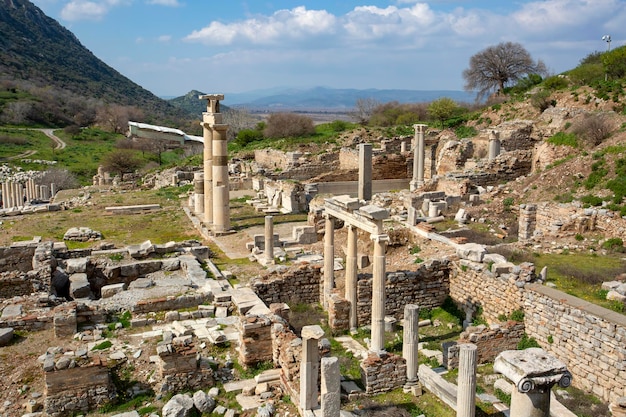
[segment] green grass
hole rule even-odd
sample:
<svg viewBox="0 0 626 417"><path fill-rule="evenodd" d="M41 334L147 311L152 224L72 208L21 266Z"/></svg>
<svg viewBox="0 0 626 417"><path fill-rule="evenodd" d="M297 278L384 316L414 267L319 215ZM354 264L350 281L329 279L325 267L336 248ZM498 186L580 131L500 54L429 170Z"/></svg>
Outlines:
<svg viewBox="0 0 626 417"><path fill-rule="evenodd" d="M615 303L605 299L606 292L601 291L601 283L612 279L618 274L626 271L626 263L617 255L599 256L601 255L575 253L577 254L543 254L533 257L537 272L541 270L544 266L548 266L548 281L554 283L559 290L587 301L623 313L623 303L621 308Z"/></svg>
<svg viewBox="0 0 626 417"><path fill-rule="evenodd" d="M578 141L576 135L572 133L559 132L547 139L548 143L559 146L568 146L574 148L578 148L579 146Z"/></svg>

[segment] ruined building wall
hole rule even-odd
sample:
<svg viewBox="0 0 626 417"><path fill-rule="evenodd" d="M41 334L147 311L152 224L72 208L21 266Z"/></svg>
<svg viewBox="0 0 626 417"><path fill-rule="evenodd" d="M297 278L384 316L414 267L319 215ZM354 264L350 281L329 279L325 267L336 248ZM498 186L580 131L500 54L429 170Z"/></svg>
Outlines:
<svg viewBox="0 0 626 417"><path fill-rule="evenodd" d="M618 398L626 395L626 322L626 316L605 309L559 291L533 283L524 289L525 323L527 333L536 339L543 348L564 362L573 376L573 385L594 394L605 401L613 402Z"/></svg>
<svg viewBox="0 0 626 417"><path fill-rule="evenodd" d="M397 319L403 318L405 304L411 303L416 304L425 309L435 308L442 304L450 292L449 267L448 261L432 260L423 264L415 271L401 271L387 273L386 282L386 290L385 313L389 316L393 316ZM357 284L357 313L359 326L369 324L371 319L372 281L372 276L360 275Z"/></svg>
<svg viewBox="0 0 626 417"><path fill-rule="evenodd" d="M319 303L322 291L322 284L320 266L308 265L302 265L289 269L288 271L274 272L261 277L254 281L251 286L253 290L266 305L283 302L289 304L298 303L315 304Z"/></svg>
<svg viewBox="0 0 626 417"><path fill-rule="evenodd" d="M34 290L32 282L25 273L21 273L16 271L17 272L12 272L0 273L0 299L9 298L16 296L22 296L31 294Z"/></svg>
<svg viewBox="0 0 626 417"><path fill-rule="evenodd" d="M15 272L13 271L27 272L33 269L33 257L36 249L33 245L29 247L0 247L0 272Z"/></svg>
<svg viewBox="0 0 626 417"><path fill-rule="evenodd" d="M481 307L483 318L489 323L498 323L498 316L509 316L514 310L522 310L524 305L523 296L515 282L526 282L526 278L531 280L534 273L534 265L528 264L514 269L517 274L499 273L489 271L489 264L474 262L467 260L461 260L457 265L456 262L450 276L450 297L465 311L471 310L476 313Z"/></svg>
<svg viewBox="0 0 626 417"><path fill-rule="evenodd" d="M524 323L511 321L507 321L499 325L493 325L489 327L484 325L476 326L470 326L460 335L459 339L455 342L444 343L444 365L449 369L453 369L459 367L459 358L460 344L469 343L474 343L477 347L477 364L481 364L493 362L498 354L507 350L515 350L525 331Z"/></svg>
<svg viewBox="0 0 626 417"><path fill-rule="evenodd" d="M534 265L528 263L513 267L501 274L497 264L491 266L492 272L486 263L461 260L450 275L450 295L461 308L476 311L481 306L483 318L489 323L497 323L499 314L509 316L513 310L524 310L524 328L527 335L536 339L543 348L564 362L572 373L574 386L593 393L606 402L613 401L626 394L626 320L626 316L611 311L543 285L534 282Z"/></svg>

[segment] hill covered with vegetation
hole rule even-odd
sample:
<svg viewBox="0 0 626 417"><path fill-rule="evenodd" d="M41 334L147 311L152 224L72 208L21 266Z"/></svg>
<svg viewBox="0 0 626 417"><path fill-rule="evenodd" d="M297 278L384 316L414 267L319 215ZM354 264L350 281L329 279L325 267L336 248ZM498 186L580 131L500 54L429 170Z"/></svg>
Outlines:
<svg viewBox="0 0 626 417"><path fill-rule="evenodd" d="M0 88L0 123L15 124L35 124L51 126L66 126L72 124L84 126L94 122L97 118L97 110L109 106L121 106L132 108L135 116L148 122L179 125L192 116L171 105L133 82L103 62L81 44L72 33L27 0L0 0Z"/></svg>

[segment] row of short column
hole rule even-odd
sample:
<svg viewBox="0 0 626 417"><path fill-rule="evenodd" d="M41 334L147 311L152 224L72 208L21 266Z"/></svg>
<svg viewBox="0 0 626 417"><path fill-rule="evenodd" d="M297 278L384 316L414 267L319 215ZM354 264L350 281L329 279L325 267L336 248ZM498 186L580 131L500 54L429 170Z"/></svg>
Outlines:
<svg viewBox="0 0 626 417"><path fill-rule="evenodd" d="M24 202L29 202L35 200L48 200L56 194L56 189L55 184L45 185L36 185L33 179L28 179L24 184L16 181L8 181L1 183L2 201L2 208L6 209L24 206Z"/></svg>
<svg viewBox="0 0 626 417"><path fill-rule="evenodd" d="M197 214L202 207L204 223L216 233L224 233L230 229L229 195L227 136L228 125L223 123L223 117L220 111L219 101L225 99L223 94L201 95L199 99L207 99L207 111L203 113L203 120L201 124L203 128L204 147L203 158L203 187L202 194L203 204L198 203L199 193L197 195L194 207ZM199 176L193 179L200 180Z"/></svg>

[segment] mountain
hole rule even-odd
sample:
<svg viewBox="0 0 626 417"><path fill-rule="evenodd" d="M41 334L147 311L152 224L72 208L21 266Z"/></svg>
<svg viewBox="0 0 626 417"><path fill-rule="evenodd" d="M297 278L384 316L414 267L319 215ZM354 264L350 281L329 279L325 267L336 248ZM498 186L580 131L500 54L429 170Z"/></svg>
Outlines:
<svg viewBox="0 0 626 417"><path fill-rule="evenodd" d="M187 113L197 116L201 116L202 113L206 111L207 105L206 100L200 100L198 96L208 94L197 90L192 90L183 96L172 98L167 101L173 106L183 110ZM221 110L219 111L224 112L230 108L220 103Z"/></svg>
<svg viewBox="0 0 626 417"><path fill-rule="evenodd" d="M130 80L100 60L90 51L68 30L46 15L28 0L0 0L0 72L3 81L21 81L41 87L54 87L60 90L71 92L75 95L108 103L139 107L149 118L168 119L173 117L188 118L186 114Z"/></svg>
<svg viewBox="0 0 626 417"><path fill-rule="evenodd" d="M373 99L382 103L396 101L403 103L429 102L443 97L447 97L459 102L473 102L475 94L463 91L447 90L415 90L393 89L336 89L324 87L316 87L307 89L285 88L281 89L263 90L252 92L225 94L225 102L232 106L242 106L250 108L297 109L352 109L358 99Z"/></svg>

